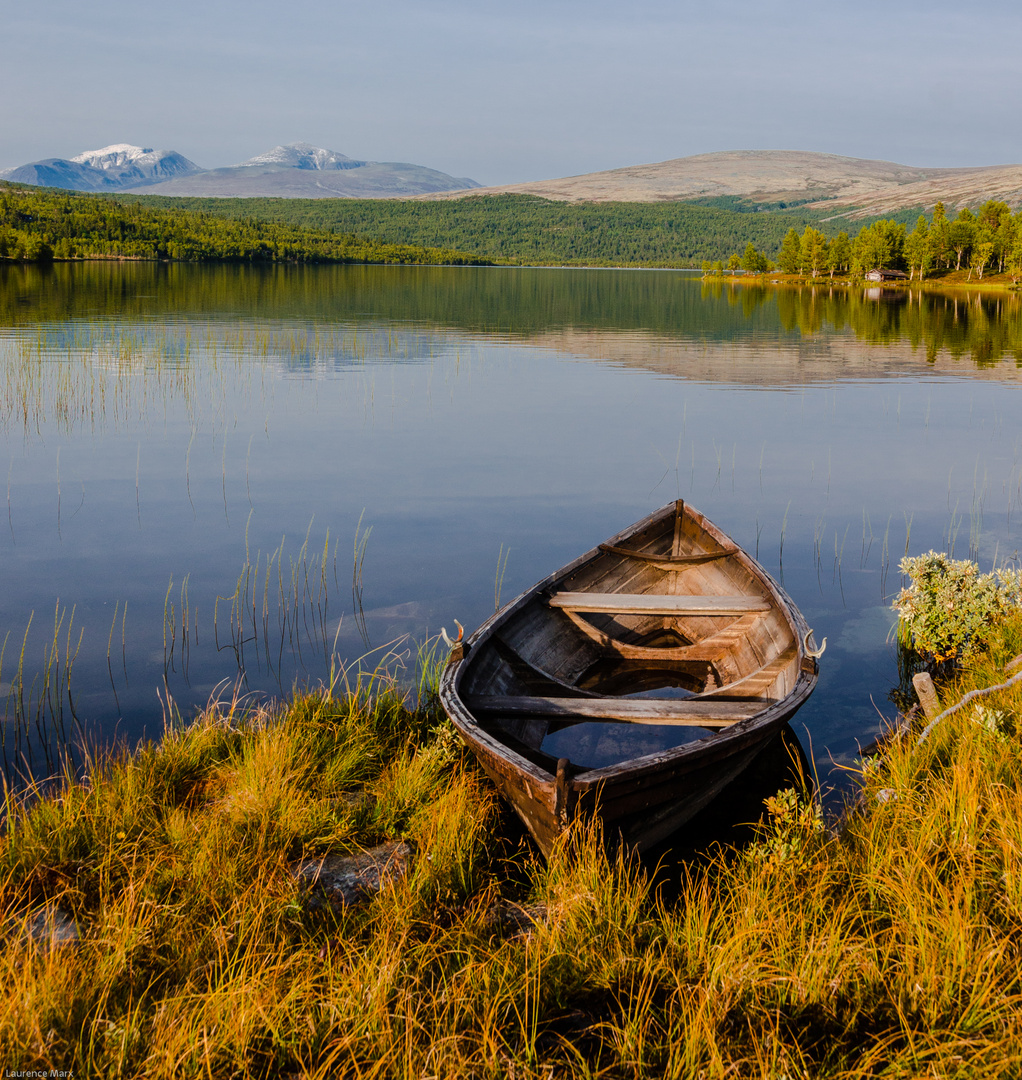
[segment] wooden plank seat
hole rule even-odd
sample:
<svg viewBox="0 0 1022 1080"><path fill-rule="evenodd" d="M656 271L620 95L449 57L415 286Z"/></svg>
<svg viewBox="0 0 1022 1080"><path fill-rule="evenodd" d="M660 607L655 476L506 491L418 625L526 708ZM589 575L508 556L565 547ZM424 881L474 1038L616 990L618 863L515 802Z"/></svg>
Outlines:
<svg viewBox="0 0 1022 1080"><path fill-rule="evenodd" d="M722 596L572 592L559 592L551 595L548 600L549 606L569 611L614 614L675 616L736 616L748 613L769 611L772 606L769 598L745 595Z"/></svg>
<svg viewBox="0 0 1022 1080"><path fill-rule="evenodd" d="M707 701L702 699L576 698L525 696L480 695L470 698L471 708L480 715L489 715L546 717L579 722L588 720L619 721L632 723L681 726L725 727L755 715L772 703L767 699L748 701Z"/></svg>

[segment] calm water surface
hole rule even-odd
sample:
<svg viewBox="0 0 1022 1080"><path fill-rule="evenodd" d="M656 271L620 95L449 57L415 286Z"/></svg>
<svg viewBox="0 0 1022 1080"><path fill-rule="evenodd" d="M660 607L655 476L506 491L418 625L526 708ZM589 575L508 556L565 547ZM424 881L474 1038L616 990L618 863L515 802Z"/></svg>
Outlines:
<svg viewBox="0 0 1022 1080"><path fill-rule="evenodd" d="M332 662L406 652L458 618L470 631L506 599L651 510L679 496L692 502L777 575L827 647L816 692L795 723L823 778L834 784L894 709L887 697L899 680L890 609L901 555L937 548L990 565L1017 562L1022 501L1022 316L1017 298L983 299L816 290L709 289L691 275L673 272L381 267L275 269L87 265L0 269L0 432L6 468L7 522L0 521L3 734L8 767L30 751L39 770L42 739L77 726L95 741L159 734L167 693L187 716L224 683L267 695L328 678Z"/></svg>

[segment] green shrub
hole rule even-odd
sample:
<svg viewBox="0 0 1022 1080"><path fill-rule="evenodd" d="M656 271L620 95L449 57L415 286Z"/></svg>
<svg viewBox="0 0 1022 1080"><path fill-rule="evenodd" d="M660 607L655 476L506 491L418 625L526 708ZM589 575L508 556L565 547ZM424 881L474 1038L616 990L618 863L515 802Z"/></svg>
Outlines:
<svg viewBox="0 0 1022 1080"><path fill-rule="evenodd" d="M968 560L953 560L943 553L931 551L923 555L903 558L898 567L910 580L910 585L899 593L893 605L899 616L898 637L903 645L938 663L968 659L978 650L990 628L1018 609L1022 601L1022 571L999 570L982 574L976 564Z"/></svg>

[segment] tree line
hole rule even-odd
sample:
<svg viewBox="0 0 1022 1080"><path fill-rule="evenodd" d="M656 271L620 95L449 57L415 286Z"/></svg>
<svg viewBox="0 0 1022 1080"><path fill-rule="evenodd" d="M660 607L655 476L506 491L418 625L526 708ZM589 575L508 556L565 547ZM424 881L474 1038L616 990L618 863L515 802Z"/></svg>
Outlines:
<svg viewBox="0 0 1022 1080"><path fill-rule="evenodd" d="M703 271L710 274L779 272L813 278L843 274L861 276L872 270L898 270L907 274L910 280L921 280L934 273L968 269L968 281L974 274L981 280L987 270L1008 274L1016 285L1022 278L1022 207L1014 215L1007 203L989 199L976 213L964 206L952 220L942 202L937 202L931 219L920 213L913 231L893 220L882 219L864 226L853 240L844 230L830 239L810 224L800 233L792 227L785 235L775 264L749 240L742 255L733 252L727 260L703 263Z"/></svg>
<svg viewBox="0 0 1022 1080"><path fill-rule="evenodd" d="M975 213L963 208L952 221L940 203L930 219L921 214L911 233L903 222L887 219L867 222L853 239L817 210L760 210L743 204L639 203L568 204L522 195L480 196L454 200L368 200L210 199L99 195L0 183L0 260L25 262L97 258L270 263L361 263L582 265L676 267L702 266L707 273L779 271L809 277L861 274L873 269L898 269L917 279L954 268L981 277L995 269L1022 280L1022 211L1013 215L1006 203L991 200Z"/></svg>
<svg viewBox="0 0 1022 1080"><path fill-rule="evenodd" d="M336 232L318 231L287 224L249 219L232 219L207 213L121 201L110 197L44 188L32 188L0 183L0 260L28 262L98 258L191 261L219 261L265 263L353 263L485 264L485 259L445 247L390 243Z"/></svg>
<svg viewBox="0 0 1022 1080"><path fill-rule="evenodd" d="M757 247L776 253L787 230L822 223L824 212L804 209L759 212L736 198L725 205L686 202L640 203L630 202L570 203L514 194L436 200L360 199L249 199L173 198L146 195L126 197L154 206L174 205L219 216L253 218L316 229L371 236L386 242L452 247L502 264L600 266L698 267L703 259L724 258L734 246L750 238Z"/></svg>

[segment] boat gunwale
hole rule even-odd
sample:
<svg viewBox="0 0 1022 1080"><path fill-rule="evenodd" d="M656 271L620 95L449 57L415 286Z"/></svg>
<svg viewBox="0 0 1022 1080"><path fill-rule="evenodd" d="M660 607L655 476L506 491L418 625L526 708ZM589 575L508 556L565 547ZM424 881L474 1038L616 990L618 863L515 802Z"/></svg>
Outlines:
<svg viewBox="0 0 1022 1080"><path fill-rule="evenodd" d="M573 789L582 792L615 780L628 781L661 771L669 765L686 765L688 758L724 757L755 730L763 729L763 734L791 719L813 690L819 675L814 659L811 670L806 670L806 639L810 631L798 608L760 563L697 510L684 501L683 509L718 545L736 548L726 556L739 560L767 592L788 621L795 640L799 673L792 691L760 712L692 742L599 768L585 769L570 776ZM488 640L501 625L550 586L596 558L609 554L601 549L639 534L675 512L679 500L672 501L556 570L514 598L483 622L467 639L465 657L447 664L441 680L440 701L465 738L503 759L541 785L553 787L555 775L529 760L485 729L463 699L459 688L473 653Z"/></svg>

